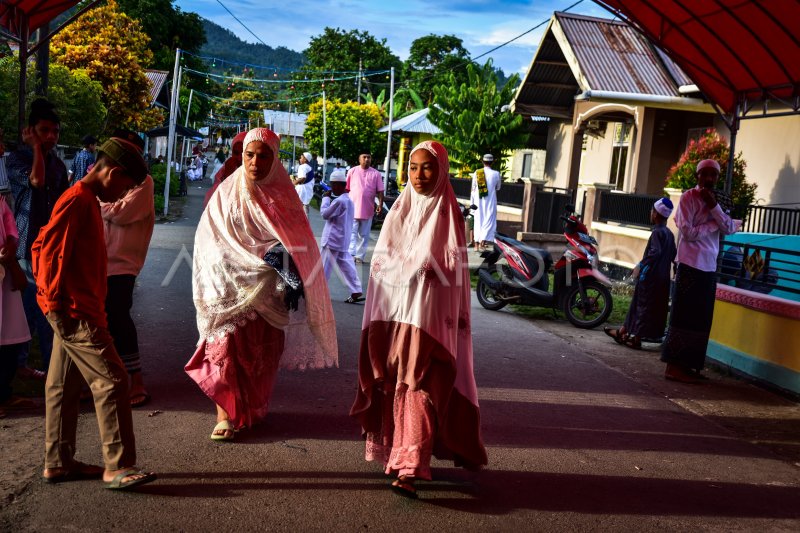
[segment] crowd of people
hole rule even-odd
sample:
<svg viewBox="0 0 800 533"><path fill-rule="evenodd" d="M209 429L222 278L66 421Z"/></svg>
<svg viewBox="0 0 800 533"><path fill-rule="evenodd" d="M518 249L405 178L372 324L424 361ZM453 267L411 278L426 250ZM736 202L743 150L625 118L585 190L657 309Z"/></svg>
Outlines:
<svg viewBox="0 0 800 533"><path fill-rule="evenodd" d="M209 438L228 442L266 417L279 368L306 370L339 366L336 325L327 282L335 266L350 293L346 303L363 303L356 397L349 414L362 425L366 460L380 462L397 494L416 499L418 480L430 480L433 455L476 470L489 462L480 429L480 412L473 366L468 245L462 212L449 180L447 148L435 141L420 142L409 154L408 185L388 212L370 261L369 282L364 293L357 266L366 261L372 218L383 209L383 181L366 151L347 173L337 166L319 208L325 227L318 247L308 217L314 182L313 154L304 152L292 177L280 162L278 136L267 128L257 128L233 137L229 159L217 152L214 176L195 235L192 278L199 341L184 369L213 403L217 418ZM2 268L0 350L0 409L22 407L26 399L13 396L9 387L18 368L27 369L31 335L38 334L44 366L26 375L45 380L45 480L51 483L101 477L109 489L127 489L155 480L156 474L137 468L131 409L151 401L143 381L136 326L130 315L136 279L144 264L154 224L153 183L143 156L143 144L136 133L118 129L102 143L88 135L70 173L54 152L61 124L51 104L41 100L34 102L21 147L7 157L11 202L0 198L0 264ZM702 368L713 306L714 267L719 235L734 232L739 226L720 207L713 192L720 166L711 160L698 164L698 188L685 192L675 217L681 236L677 247L665 223L674 208L667 198L657 201L650 213L654 228L643 258L634 272L637 285L625 325L605 332L632 349L664 330L673 260L678 263L673 309L663 352L667 378L694 383ZM480 249L492 244L496 227L496 192L500 187L500 174L491 168L494 157L488 153L473 177L473 201L477 206L474 245ZM103 466L86 465L75 460L77 416L82 393L93 398L103 446Z"/></svg>

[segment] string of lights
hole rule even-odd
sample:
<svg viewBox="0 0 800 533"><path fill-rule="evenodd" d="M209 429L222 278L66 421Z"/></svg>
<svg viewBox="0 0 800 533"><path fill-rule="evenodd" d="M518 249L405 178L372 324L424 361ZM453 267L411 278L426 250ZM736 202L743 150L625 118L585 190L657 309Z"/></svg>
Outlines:
<svg viewBox="0 0 800 533"><path fill-rule="evenodd" d="M182 72L198 75L202 77L211 78L218 80L246 81L256 83L288 84L307 83L323 83L358 79L359 74L336 77L334 73L329 77L314 79L284 79L262 78L254 78L238 75L229 75L204 72L185 67ZM391 71L385 70L383 71L376 71L370 74L361 77L365 78L378 75L385 75Z"/></svg>
<svg viewBox="0 0 800 533"><path fill-rule="evenodd" d="M277 76L279 72L290 74L302 74L306 75L310 73L321 75L332 74L341 74L368 75L385 73L385 70L309 70L309 68L291 68L274 65L261 65L249 63L233 61L228 59L200 55L187 51L182 50L182 55L191 56L202 60L213 68L217 68L217 63L221 67L227 64L233 66L242 67L255 70L273 71L273 77Z"/></svg>
<svg viewBox="0 0 800 533"><path fill-rule="evenodd" d="M213 100L235 103L264 104L295 102L302 100L322 97L322 92L300 97L272 100L246 100L227 98L218 96L210 95L196 89L195 88L194 94Z"/></svg>

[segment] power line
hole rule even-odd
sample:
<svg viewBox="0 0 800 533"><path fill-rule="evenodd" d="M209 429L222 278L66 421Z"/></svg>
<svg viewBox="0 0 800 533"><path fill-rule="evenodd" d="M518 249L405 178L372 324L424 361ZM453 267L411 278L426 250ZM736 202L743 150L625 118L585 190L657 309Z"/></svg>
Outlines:
<svg viewBox="0 0 800 533"><path fill-rule="evenodd" d="M216 1L238 22L255 38L262 44L269 47L266 43L262 40L252 31L224 4L219 0Z"/></svg>
<svg viewBox="0 0 800 533"><path fill-rule="evenodd" d="M541 27L547 24L551 20L548 18L516 36L484 53L474 57L468 58L461 63L453 66L443 71L431 72L425 76L418 78L418 81L424 80L436 76L440 75L444 72L451 72L466 66L487 55L501 48L506 46L515 41ZM566 12L581 4L585 0L579 0L562 10ZM388 85L387 83L377 82L371 82L375 85L380 86L384 86Z"/></svg>

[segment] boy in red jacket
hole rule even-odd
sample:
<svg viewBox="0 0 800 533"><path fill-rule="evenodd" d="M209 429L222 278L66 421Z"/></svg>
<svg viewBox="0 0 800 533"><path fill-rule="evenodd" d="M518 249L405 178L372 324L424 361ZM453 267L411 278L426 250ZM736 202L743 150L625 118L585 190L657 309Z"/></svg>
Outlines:
<svg viewBox="0 0 800 533"><path fill-rule="evenodd" d="M147 168L138 148L127 140L112 137L99 148L97 161L89 173L61 196L55 205L49 222L41 230L32 248L33 271L37 284L37 301L54 330L53 350L45 389L46 409L46 447L44 479L50 483L102 476L110 489L125 489L155 480L155 475L135 468L135 445L130 403L127 392L127 373L108 332L105 308L107 260L103 224L97 199L108 202L115 201L146 178ZM74 459L81 377L88 383L93 395L101 437L105 468L80 463Z"/></svg>

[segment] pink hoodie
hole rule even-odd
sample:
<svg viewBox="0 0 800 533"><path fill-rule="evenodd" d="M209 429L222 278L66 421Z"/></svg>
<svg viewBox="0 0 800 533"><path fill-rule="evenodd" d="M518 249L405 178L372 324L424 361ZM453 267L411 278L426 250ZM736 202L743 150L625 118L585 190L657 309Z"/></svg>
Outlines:
<svg viewBox="0 0 800 533"><path fill-rule="evenodd" d="M104 223L108 261L107 276L127 274L137 276L145 261L154 226L155 217L154 202L154 183L152 177L148 175L142 184L132 189L121 199L113 203L100 203L102 216Z"/></svg>

